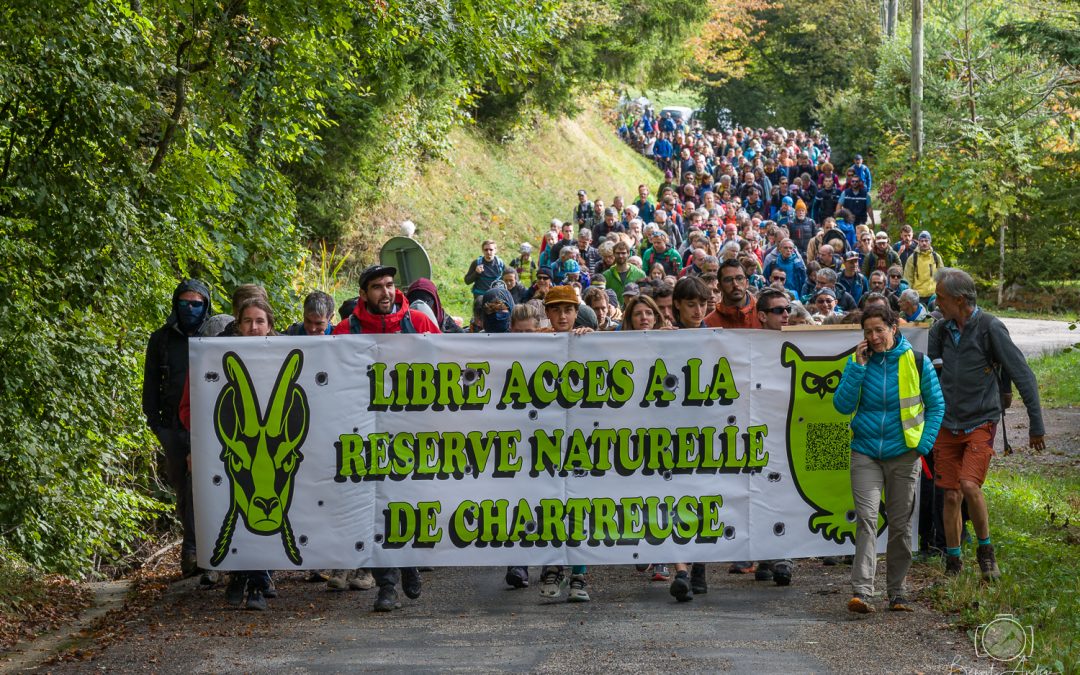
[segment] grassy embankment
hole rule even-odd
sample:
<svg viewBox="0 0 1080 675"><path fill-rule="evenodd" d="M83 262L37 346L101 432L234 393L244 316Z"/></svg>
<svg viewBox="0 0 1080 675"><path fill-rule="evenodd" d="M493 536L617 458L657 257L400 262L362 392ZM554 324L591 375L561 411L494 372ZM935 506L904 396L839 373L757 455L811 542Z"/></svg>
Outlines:
<svg viewBox="0 0 1080 675"><path fill-rule="evenodd" d="M497 144L472 131L455 132L448 160L432 164L378 208L357 218L351 243L359 244L356 264L365 265L373 261L379 242L397 233L397 224L407 218L417 224L416 238L425 248L432 262L434 279L450 312L467 319L472 295L462 279L469 263L480 255L481 242L488 237L498 242L500 257L507 262L514 258L522 241L532 243L537 257L539 241L551 218L570 219L578 189L585 188L592 199L599 197L609 206L614 195L621 194L628 203L635 197L638 184L646 183L654 193L663 176L651 164L620 141L599 112L590 109L573 119L547 120L527 138L506 144Z"/></svg>
<svg viewBox="0 0 1080 675"><path fill-rule="evenodd" d="M1030 663L1058 672L1075 673L1080 671L1080 581L1076 560L1080 559L1080 474L1073 463L1056 464L1053 472L1035 459L1022 458L1018 461L996 462L984 487L991 520L991 531L1004 577L992 586L980 582L972 551L965 551L973 557L967 561L967 571L958 580L934 585L930 596L935 606L944 611L959 614L959 624L971 634L999 614L1012 614L1023 626L1033 626L1034 648ZM1044 407L1080 407L1080 350L1075 350L1043 357L1030 362L1040 385L1040 395ZM1049 452L1059 452L1058 446L1071 441L1051 435L1047 439Z"/></svg>

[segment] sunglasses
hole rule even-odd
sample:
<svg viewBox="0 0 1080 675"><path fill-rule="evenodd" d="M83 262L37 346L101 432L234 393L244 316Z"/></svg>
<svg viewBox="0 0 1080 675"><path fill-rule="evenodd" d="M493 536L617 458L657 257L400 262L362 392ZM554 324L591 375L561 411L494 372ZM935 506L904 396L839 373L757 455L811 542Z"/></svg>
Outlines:
<svg viewBox="0 0 1080 675"><path fill-rule="evenodd" d="M902 275L895 274L891 274L890 273L889 278L901 278Z"/></svg>
<svg viewBox="0 0 1080 675"><path fill-rule="evenodd" d="M785 282L786 281L786 277L778 276L773 276L772 278L771 276L771 281L777 282L777 281L781 282Z"/></svg>
<svg viewBox="0 0 1080 675"><path fill-rule="evenodd" d="M189 308L199 309L205 306L206 302L199 300L178 300L178 306L182 308Z"/></svg>
<svg viewBox="0 0 1080 675"><path fill-rule="evenodd" d="M537 280L540 281L550 281L551 277L550 276L546 276L540 275L541 276L537 276Z"/></svg>
<svg viewBox="0 0 1080 675"><path fill-rule="evenodd" d="M766 312L776 315L785 314L789 314L793 311L793 307L790 304L785 306L781 306L769 308Z"/></svg>

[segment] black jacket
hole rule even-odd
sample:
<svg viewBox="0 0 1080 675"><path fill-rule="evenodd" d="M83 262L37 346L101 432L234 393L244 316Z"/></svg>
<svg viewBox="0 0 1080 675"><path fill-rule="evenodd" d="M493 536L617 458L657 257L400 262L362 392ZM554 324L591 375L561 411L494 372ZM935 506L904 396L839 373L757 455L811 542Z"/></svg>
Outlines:
<svg viewBox="0 0 1080 675"><path fill-rule="evenodd" d="M188 291L194 291L200 294L207 303L206 318L211 315L209 288L199 280L185 280L178 285L174 292L172 300L172 312L163 326L153 332L149 338L145 359L142 398L143 411L148 425L152 430L181 428L178 413L188 371L188 337L179 326L177 306L181 294Z"/></svg>

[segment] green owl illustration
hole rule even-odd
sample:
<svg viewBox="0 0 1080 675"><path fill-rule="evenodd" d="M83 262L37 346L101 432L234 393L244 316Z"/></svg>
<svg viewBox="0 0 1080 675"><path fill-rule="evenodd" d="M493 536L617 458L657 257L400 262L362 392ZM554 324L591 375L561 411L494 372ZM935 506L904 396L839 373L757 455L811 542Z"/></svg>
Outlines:
<svg viewBox="0 0 1080 675"><path fill-rule="evenodd" d="M792 371L787 427L788 460L795 483L803 500L815 509L809 519L809 529L838 544L855 537L854 502L850 487L850 466L851 416L838 413L833 406L832 397L840 382L845 362L855 348L838 355L806 357L794 344L785 342L782 347L781 362ZM885 522L879 516L879 532Z"/></svg>

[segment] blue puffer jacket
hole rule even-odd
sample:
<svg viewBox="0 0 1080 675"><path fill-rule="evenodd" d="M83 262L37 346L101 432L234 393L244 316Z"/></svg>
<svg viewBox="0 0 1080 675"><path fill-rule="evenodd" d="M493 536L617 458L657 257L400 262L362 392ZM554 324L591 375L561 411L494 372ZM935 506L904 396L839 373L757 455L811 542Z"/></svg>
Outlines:
<svg viewBox="0 0 1080 675"><path fill-rule="evenodd" d="M852 450L876 459L886 459L900 456L909 450L905 442L900 416L898 366L900 355L912 348L909 342L900 334L894 348L884 353L873 353L865 367L849 359L833 399L834 407L842 414L855 413L851 425L854 435L852 442ZM929 453L938 434L944 415L944 400L936 373L929 360L924 354L921 375L921 394L925 408L923 433L917 450L922 456Z"/></svg>

